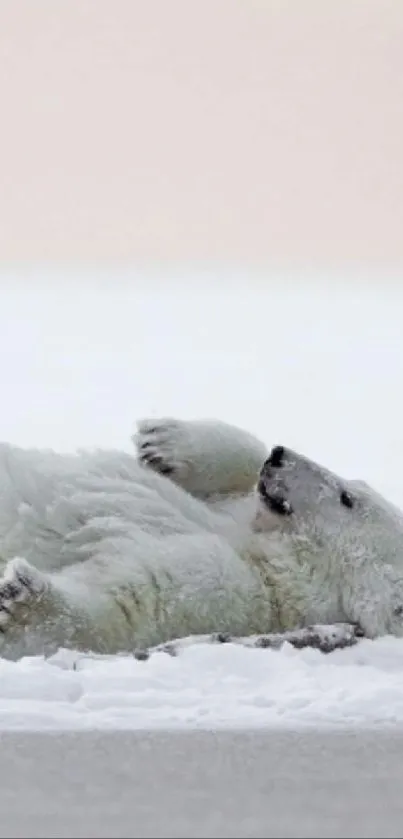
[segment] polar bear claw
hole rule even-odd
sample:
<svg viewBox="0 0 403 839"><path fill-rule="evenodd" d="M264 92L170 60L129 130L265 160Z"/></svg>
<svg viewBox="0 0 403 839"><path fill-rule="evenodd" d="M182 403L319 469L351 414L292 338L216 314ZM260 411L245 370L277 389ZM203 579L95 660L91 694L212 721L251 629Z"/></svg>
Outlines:
<svg viewBox="0 0 403 839"><path fill-rule="evenodd" d="M139 462L151 468L162 475L172 476L183 468L184 464L175 456L176 442L180 440L181 434L180 424L176 420L139 420L137 433L133 437L133 441L136 447Z"/></svg>
<svg viewBox="0 0 403 839"><path fill-rule="evenodd" d="M16 557L7 564L4 575L0 580L0 632L4 633L16 617L20 607L31 607L38 601L46 590L46 583L43 574L23 558Z"/></svg>

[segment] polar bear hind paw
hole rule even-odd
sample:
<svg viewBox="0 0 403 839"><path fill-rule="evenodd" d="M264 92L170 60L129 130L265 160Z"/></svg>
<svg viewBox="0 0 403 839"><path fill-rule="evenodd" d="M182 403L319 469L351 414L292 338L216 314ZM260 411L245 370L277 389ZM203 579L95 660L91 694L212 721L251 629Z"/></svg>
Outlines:
<svg viewBox="0 0 403 839"><path fill-rule="evenodd" d="M4 634L18 618L21 612L25 612L34 606L46 590L46 582L42 573L23 558L16 557L7 564L4 575L0 580L0 632Z"/></svg>
<svg viewBox="0 0 403 839"><path fill-rule="evenodd" d="M297 649L311 648L316 649L323 653L328 653L355 645L364 634L358 624L337 623L332 625L315 624L300 629L260 636L256 636L252 645L256 647L278 649L286 642Z"/></svg>

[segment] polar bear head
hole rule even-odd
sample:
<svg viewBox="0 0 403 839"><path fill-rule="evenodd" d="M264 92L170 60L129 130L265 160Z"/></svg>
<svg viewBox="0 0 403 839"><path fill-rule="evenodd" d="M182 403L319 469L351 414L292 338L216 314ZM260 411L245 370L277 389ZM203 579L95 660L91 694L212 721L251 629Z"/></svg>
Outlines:
<svg viewBox="0 0 403 839"><path fill-rule="evenodd" d="M325 550L349 561L356 554L395 565L401 563L403 574L403 513L364 483L345 479L292 450L281 446L275 446L262 466L257 486L258 504L255 527L259 531L282 531L303 536Z"/></svg>

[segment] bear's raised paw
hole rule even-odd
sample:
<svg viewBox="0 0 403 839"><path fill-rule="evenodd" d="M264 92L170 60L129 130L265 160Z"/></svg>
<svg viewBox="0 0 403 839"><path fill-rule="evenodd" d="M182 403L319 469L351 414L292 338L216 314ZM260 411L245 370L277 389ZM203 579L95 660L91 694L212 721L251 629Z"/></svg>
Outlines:
<svg viewBox="0 0 403 839"><path fill-rule="evenodd" d="M23 558L15 557L6 566L5 573L0 579L0 632L4 634L16 623L21 623L21 618L28 616L31 609L43 595L46 589L46 581L44 575Z"/></svg>
<svg viewBox="0 0 403 839"><path fill-rule="evenodd" d="M139 462L151 468L160 474L172 477L180 476L184 466L178 457L178 442L182 441L183 435L182 422L172 419L146 419L138 422L138 428L137 433L133 435L132 439L135 445Z"/></svg>

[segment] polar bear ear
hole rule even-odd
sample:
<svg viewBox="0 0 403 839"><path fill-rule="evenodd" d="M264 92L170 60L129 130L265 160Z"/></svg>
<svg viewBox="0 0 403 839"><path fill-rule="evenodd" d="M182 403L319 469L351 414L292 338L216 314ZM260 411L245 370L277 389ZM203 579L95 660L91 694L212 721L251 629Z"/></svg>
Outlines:
<svg viewBox="0 0 403 839"><path fill-rule="evenodd" d="M385 498L376 490L372 486L366 482L362 480L350 480L348 484L349 489L356 490L364 498L372 500L381 505L384 506L385 504ZM387 503L389 506L389 502L386 502Z"/></svg>
<svg viewBox="0 0 403 839"><path fill-rule="evenodd" d="M374 491L372 487L366 482L362 480L358 479L354 479L349 481L349 486L353 488L364 490L367 492L370 492Z"/></svg>

